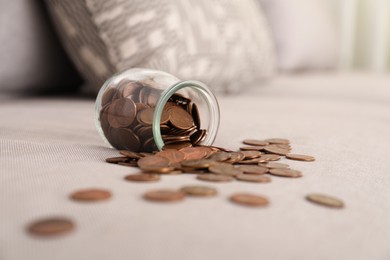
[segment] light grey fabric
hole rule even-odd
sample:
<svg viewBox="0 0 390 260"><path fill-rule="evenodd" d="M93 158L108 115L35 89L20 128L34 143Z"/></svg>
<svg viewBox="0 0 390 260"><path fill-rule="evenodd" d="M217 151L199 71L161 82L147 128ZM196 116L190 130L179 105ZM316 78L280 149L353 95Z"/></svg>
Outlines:
<svg viewBox="0 0 390 260"><path fill-rule="evenodd" d="M21 92L47 89L71 87L76 88L75 84L80 83L80 79L76 74L72 66L66 56L51 26L42 2L26 0L10 1L0 0L0 40L1 44L0 51L0 92Z"/></svg>
<svg viewBox="0 0 390 260"><path fill-rule="evenodd" d="M200 80L219 92L239 92L250 87L256 86L265 78L271 75L275 68L273 46L267 25L261 10L255 0L242 1L236 0L221 1L213 0L151 1L120 1L116 0L94 1L46 0L59 32L74 62L96 92L107 78L116 72L135 67L152 68L166 71L183 80Z"/></svg>
<svg viewBox="0 0 390 260"><path fill-rule="evenodd" d="M149 184L123 182L123 176L138 170L104 163L104 158L118 154L103 143L94 127L94 103L88 100L56 99L17 99L1 102L0 107L0 213L0 260L29 259L178 259L246 259L335 259L374 260L390 258L390 161L388 157L390 144L390 77L366 75L315 75L310 77L278 78L269 86L241 96L219 98L221 109L221 125L216 145L236 149L243 138L285 137L291 140L294 152L312 155L318 160L311 163L288 161L292 167L303 171L304 177L296 179L272 178L272 183L256 184L238 182L222 184L208 184L196 180L194 175L163 176L161 182ZM207 199L188 198L183 202L166 205L147 202L140 197L146 190L157 188L178 188L187 184L204 184L216 187L219 191L218 197ZM77 224L77 229L71 234L55 239L39 239L26 235L24 227L34 219L53 215L69 215ZM101 187L111 189L114 195L111 201L91 204L75 203L68 199L69 192L86 187ZM266 195L272 203L266 208L254 209L232 205L227 199L230 194L242 191ZM342 198L347 205L343 210L328 209L306 202L303 197L309 192L322 192Z"/></svg>

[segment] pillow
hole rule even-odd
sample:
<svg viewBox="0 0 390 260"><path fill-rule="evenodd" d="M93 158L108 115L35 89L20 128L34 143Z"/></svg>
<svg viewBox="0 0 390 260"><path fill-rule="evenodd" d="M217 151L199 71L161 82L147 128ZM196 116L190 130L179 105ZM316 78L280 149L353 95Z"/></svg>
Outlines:
<svg viewBox="0 0 390 260"><path fill-rule="evenodd" d="M1 44L0 53L0 91L13 93L20 92L30 92L46 90L68 90L76 88L80 85L81 81L74 68L63 49L51 25L50 20L46 13L44 4L39 1L21 0L19 1L0 1L0 40Z"/></svg>
<svg viewBox="0 0 390 260"><path fill-rule="evenodd" d="M202 81L218 92L236 92L251 86L258 85L260 81L271 75L275 67L273 45L262 13L256 0L241 1L237 0L170 0L166 1L154 0L98 0L47 0L54 20L65 44L74 62L96 93L104 81L114 73L130 68L139 67L157 69L168 72L183 80L192 79Z"/></svg>
<svg viewBox="0 0 390 260"><path fill-rule="evenodd" d="M334 17L332 17L329 6L325 6L322 0L259 0L267 18L272 31L276 47L278 68L283 71L295 71L309 69L326 69L335 68L338 64L339 39Z"/></svg>

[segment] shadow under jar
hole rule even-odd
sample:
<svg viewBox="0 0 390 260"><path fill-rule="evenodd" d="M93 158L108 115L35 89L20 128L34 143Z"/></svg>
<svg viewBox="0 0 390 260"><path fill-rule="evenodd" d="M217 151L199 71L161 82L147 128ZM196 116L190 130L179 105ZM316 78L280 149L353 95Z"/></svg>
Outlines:
<svg viewBox="0 0 390 260"><path fill-rule="evenodd" d="M135 152L150 152L165 149L179 149L199 145L211 145L215 139L218 130L220 113L217 99L205 84L193 80L182 81L170 74L157 70L134 68L115 75L105 82L99 92L96 100L95 109L96 126L103 139L110 145L119 150L127 150Z"/></svg>

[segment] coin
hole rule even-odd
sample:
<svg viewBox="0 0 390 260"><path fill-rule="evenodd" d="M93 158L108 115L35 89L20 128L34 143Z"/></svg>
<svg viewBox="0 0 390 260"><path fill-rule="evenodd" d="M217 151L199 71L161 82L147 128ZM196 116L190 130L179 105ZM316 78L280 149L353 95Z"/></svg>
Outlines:
<svg viewBox="0 0 390 260"><path fill-rule="evenodd" d="M290 152L289 151L285 149L283 149L275 145L271 145L264 147L264 149L263 150L269 153L274 154L286 156L285 155Z"/></svg>
<svg viewBox="0 0 390 260"><path fill-rule="evenodd" d="M230 164L221 162L220 162L210 165L208 168L209 171L215 174L220 175L235 176L242 173L242 171L238 168Z"/></svg>
<svg viewBox="0 0 390 260"><path fill-rule="evenodd" d="M255 159L243 160L238 162L241 166L241 164L248 165L257 165L261 162L262 162L266 161L260 158L253 158Z"/></svg>
<svg viewBox="0 0 390 260"><path fill-rule="evenodd" d="M61 235L67 233L71 231L75 228L75 225L72 220L62 217L50 217L52 218L47 218L39 220L36 221L30 224L27 228L27 230L30 234L40 236L54 236Z"/></svg>
<svg viewBox="0 0 390 260"><path fill-rule="evenodd" d="M271 138L263 140L271 144L288 144L291 142L287 139L279 138Z"/></svg>
<svg viewBox="0 0 390 260"><path fill-rule="evenodd" d="M261 152L257 151L241 151L244 155L246 160L247 159L252 159L260 157L262 154Z"/></svg>
<svg viewBox="0 0 390 260"><path fill-rule="evenodd" d="M246 146L238 148L242 151L259 151L263 149L265 147L263 146Z"/></svg>
<svg viewBox="0 0 390 260"><path fill-rule="evenodd" d="M194 122L192 116L187 112L183 109L179 107L175 106L176 107L171 107L169 110L170 117L170 121L176 128L183 129L187 129L193 126L194 124Z"/></svg>
<svg viewBox="0 0 390 260"><path fill-rule="evenodd" d="M180 201L184 199L185 195L183 192L175 190L163 189L159 189L161 190L154 190L146 192L143 197L147 200L151 201L162 202L169 202Z"/></svg>
<svg viewBox="0 0 390 260"><path fill-rule="evenodd" d="M237 163L243 160L244 160L245 156L242 152L230 152L230 158L224 162L235 164L233 163Z"/></svg>
<svg viewBox="0 0 390 260"><path fill-rule="evenodd" d="M120 99L114 100L110 105L108 109L108 120L111 126L115 128L127 127L128 126L133 122L136 116L136 108L135 103L131 100L126 98L122 98Z"/></svg>
<svg viewBox="0 0 390 260"><path fill-rule="evenodd" d="M261 163L260 166L263 166L269 168L289 168L289 165L283 163L275 162L268 162L266 163Z"/></svg>
<svg viewBox="0 0 390 260"><path fill-rule="evenodd" d="M234 178L230 176L225 175L209 174L201 174L197 176L197 179L205 181L216 182L230 182L234 180Z"/></svg>
<svg viewBox="0 0 390 260"><path fill-rule="evenodd" d="M237 193L230 196L230 201L238 204L247 206L258 207L265 206L269 204L269 200L265 197L263 196L246 193Z"/></svg>
<svg viewBox="0 0 390 260"><path fill-rule="evenodd" d="M260 166L254 165L241 165L237 167L244 173L248 174L261 175L267 173L268 169L268 168Z"/></svg>
<svg viewBox="0 0 390 260"><path fill-rule="evenodd" d="M77 201L91 201L89 202L96 201L106 200L110 198L111 198L112 195L110 191L102 189L90 188L89 189L85 189L73 192L70 196L71 199Z"/></svg>
<svg viewBox="0 0 390 260"><path fill-rule="evenodd" d="M154 168L162 167L166 167L170 165L170 161L166 158L159 156L154 155L150 156L144 157L138 160L138 165L141 169Z"/></svg>
<svg viewBox="0 0 390 260"><path fill-rule="evenodd" d="M295 178L302 177L302 173L299 171L286 168L274 168L269 170L269 173L276 176L286 177L290 177Z"/></svg>
<svg viewBox="0 0 390 260"><path fill-rule="evenodd" d="M209 155L208 159L219 162L222 162L227 160L230 159L231 156L230 153L224 152L215 152L217 153L213 153L210 157Z"/></svg>
<svg viewBox="0 0 390 260"><path fill-rule="evenodd" d="M122 150L118 152L121 152L119 153L127 157L128 158L135 159L139 159L143 157L145 156L143 156L138 153L133 152L125 150Z"/></svg>
<svg viewBox="0 0 390 260"><path fill-rule="evenodd" d="M125 180L129 181L142 182L154 182L160 180L160 176L157 174L133 174L125 176Z"/></svg>
<svg viewBox="0 0 390 260"><path fill-rule="evenodd" d="M262 162L273 161L280 160L281 158L281 156L273 154L264 154L260 156L260 158Z"/></svg>
<svg viewBox="0 0 390 260"><path fill-rule="evenodd" d="M128 159L130 158L126 157L120 156L122 157L116 157L106 158L106 160L105 161L109 163L113 163L126 162L130 160Z"/></svg>
<svg viewBox="0 0 390 260"><path fill-rule="evenodd" d="M237 180L249 182L260 182L264 183L272 181L270 180L272 179L268 176L259 175L247 174L239 174L235 176Z"/></svg>
<svg viewBox="0 0 390 260"><path fill-rule="evenodd" d="M117 91L115 88L111 87L107 89L104 93L102 97L102 107L110 103L111 103L112 100L115 95L116 95Z"/></svg>
<svg viewBox="0 0 390 260"><path fill-rule="evenodd" d="M182 152L185 154L185 160L197 160L205 158L207 155L207 153L203 147L188 147L180 150Z"/></svg>
<svg viewBox="0 0 390 260"><path fill-rule="evenodd" d="M344 203L340 199L327 195L314 193L306 196L306 199L311 202L321 205L334 208L342 208L344 207Z"/></svg>
<svg viewBox="0 0 390 260"><path fill-rule="evenodd" d="M261 140L253 139L246 139L242 142L245 144L255 146L265 146L269 144L269 142Z"/></svg>
<svg viewBox="0 0 390 260"><path fill-rule="evenodd" d="M312 156L297 154L286 154L286 158L293 160L306 161L308 162L315 161L315 158Z"/></svg>
<svg viewBox="0 0 390 260"><path fill-rule="evenodd" d="M199 160L186 160L182 162L181 163L182 166L185 167L197 169L202 169L207 168L213 164L215 163L215 161L208 159L201 159Z"/></svg>
<svg viewBox="0 0 390 260"><path fill-rule="evenodd" d="M207 135L207 131L203 129L199 129L199 130L193 133L190 137L191 143L195 144L193 145L199 144L204 140Z"/></svg>
<svg viewBox="0 0 390 260"><path fill-rule="evenodd" d="M156 156L160 156L165 158L169 160L170 164L178 163L182 162L185 158L185 154L181 151L172 149L166 149L168 150L161 151L157 153L156 152Z"/></svg>
<svg viewBox="0 0 390 260"><path fill-rule="evenodd" d="M215 188L204 186L194 185L190 185L192 186L186 186L181 188L181 191L185 193L187 195L194 196L198 196L205 197L214 196L217 194L217 190Z"/></svg>
<svg viewBox="0 0 390 260"><path fill-rule="evenodd" d="M140 111L137 115L137 121L145 125L152 125L153 121L154 113L154 108L149 107L149 108L144 109Z"/></svg>
<svg viewBox="0 0 390 260"><path fill-rule="evenodd" d="M163 150L170 149L175 149L179 150L185 148L190 147L193 145L189 142L174 142L176 143L172 143L164 145Z"/></svg>

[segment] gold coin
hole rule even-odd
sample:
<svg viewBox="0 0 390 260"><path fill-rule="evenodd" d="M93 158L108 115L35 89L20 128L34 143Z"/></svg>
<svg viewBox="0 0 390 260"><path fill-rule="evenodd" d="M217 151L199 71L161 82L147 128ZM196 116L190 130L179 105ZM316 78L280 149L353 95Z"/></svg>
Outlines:
<svg viewBox="0 0 390 260"><path fill-rule="evenodd" d="M263 140L251 139L246 139L242 142L245 144L255 146L265 146L269 144L269 142Z"/></svg>
<svg viewBox="0 0 390 260"><path fill-rule="evenodd" d="M306 196L306 199L311 202L321 205L334 208L342 208L344 207L344 203L341 200L331 196L322 194L310 194Z"/></svg>
<svg viewBox="0 0 390 260"><path fill-rule="evenodd" d="M159 202L169 202L180 201L184 199L185 195L183 192L175 190L162 189L160 190L155 190L146 192L143 197L147 200Z"/></svg>
<svg viewBox="0 0 390 260"><path fill-rule="evenodd" d="M247 174L239 174L235 176L237 180L249 182L259 182L264 183L272 181L270 180L272 179L268 176L259 175Z"/></svg>
<svg viewBox="0 0 390 260"><path fill-rule="evenodd" d="M287 139L279 138L271 138L263 140L271 144L288 144L291 142Z"/></svg>
<svg viewBox="0 0 390 260"><path fill-rule="evenodd" d="M207 168L213 164L215 163L215 161L207 159L201 159L199 160L188 160L181 162L181 165L184 167L192 168L197 169L202 169Z"/></svg>
<svg viewBox="0 0 390 260"><path fill-rule="evenodd" d="M302 173L299 171L286 168L274 168L269 170L269 173L276 176L285 177L290 177L295 178L302 177Z"/></svg>
<svg viewBox="0 0 390 260"><path fill-rule="evenodd" d="M243 173L257 175L262 175L268 172L268 168L256 165L241 165L237 167L243 172Z"/></svg>
<svg viewBox="0 0 390 260"><path fill-rule="evenodd" d="M54 217L50 218L47 218L36 221L30 224L27 228L27 230L30 234L40 236L54 236L61 235L67 233L71 231L75 228L75 225L72 220L62 217Z"/></svg>
<svg viewBox="0 0 390 260"><path fill-rule="evenodd" d="M216 182L230 182L234 180L234 178L230 176L225 175L207 174L201 174L197 176L197 179L205 181Z"/></svg>
<svg viewBox="0 0 390 260"><path fill-rule="evenodd" d="M233 194L230 198L230 201L238 204L247 206L258 207L265 206L269 204L269 200L265 197L263 196L245 193L235 193L237 194Z"/></svg>
<svg viewBox="0 0 390 260"><path fill-rule="evenodd" d="M192 186L186 186L182 188L181 187L181 191L185 193L187 195L194 196L198 196L205 197L214 196L217 194L217 190L215 188L204 186L194 185L190 185Z"/></svg>
<svg viewBox="0 0 390 260"><path fill-rule="evenodd" d="M306 161L308 162L315 161L315 158L312 156L297 154L286 154L286 158L293 160Z"/></svg>
<svg viewBox="0 0 390 260"><path fill-rule="evenodd" d="M73 192L70 196L71 199L77 201L97 201L106 200L110 198L111 198L112 195L110 191L102 189L90 188L89 189L85 189Z"/></svg>
<svg viewBox="0 0 390 260"><path fill-rule="evenodd" d="M125 178L125 180L129 181L142 182L154 182L160 180L160 176L157 174L133 174L131 175L127 175Z"/></svg>
<svg viewBox="0 0 390 260"><path fill-rule="evenodd" d="M217 162L209 166L208 169L211 172L215 174L220 175L235 176L242 173L242 171L238 168L233 165L226 163L221 162Z"/></svg>
<svg viewBox="0 0 390 260"><path fill-rule="evenodd" d="M160 156L165 158L169 160L170 164L173 164L182 162L185 158L185 154L181 151L176 150L172 149L169 149L161 151L157 153L156 152L156 156Z"/></svg>

